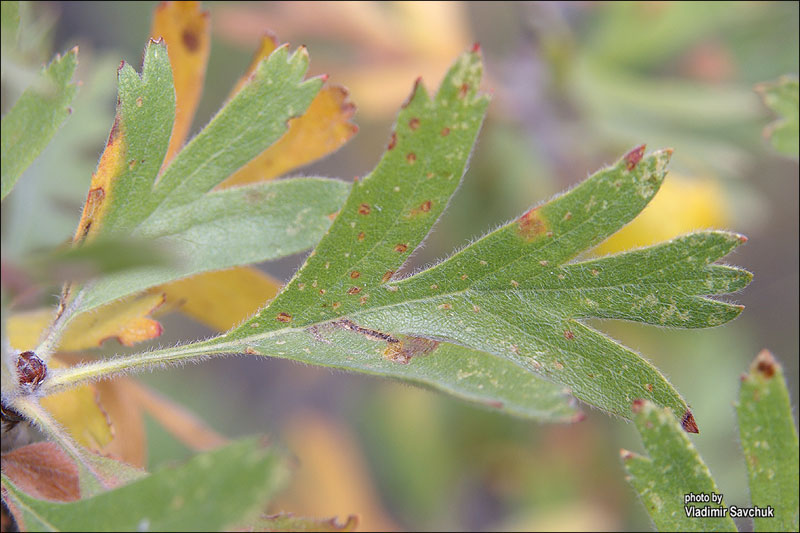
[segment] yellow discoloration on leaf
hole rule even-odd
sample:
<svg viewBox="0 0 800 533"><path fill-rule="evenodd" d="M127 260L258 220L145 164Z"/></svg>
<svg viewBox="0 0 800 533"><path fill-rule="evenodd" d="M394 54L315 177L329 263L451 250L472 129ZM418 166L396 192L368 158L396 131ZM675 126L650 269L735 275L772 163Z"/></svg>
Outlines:
<svg viewBox="0 0 800 533"><path fill-rule="evenodd" d="M176 117L164 165L178 152L186 140L202 91L210 48L210 35L209 12L200 10L200 2L164 2L156 8L151 33L152 39L163 38L166 43L173 74L176 96Z"/></svg>
<svg viewBox="0 0 800 533"><path fill-rule="evenodd" d="M59 351L77 351L97 347L106 339L115 338L122 344L128 346L159 336L162 331L160 323L146 316L163 302L163 294L149 294L140 297L114 302L101 308L95 313L89 313L78 316L68 327L58 348ZM33 349L38 344L41 334L49 324L52 318L52 311L46 309L12 315L7 321L7 330L9 341L17 350Z"/></svg>
<svg viewBox="0 0 800 533"><path fill-rule="evenodd" d="M77 243L90 238L97 233L113 192L112 184L124 169L126 164L125 155L127 151L124 136L119 127L119 115L117 115L105 149L99 161L96 172L92 176L90 188L73 241Z"/></svg>
<svg viewBox="0 0 800 533"><path fill-rule="evenodd" d="M221 188L270 180L303 165L310 163L335 151L351 138L357 130L356 126L349 121L355 111L355 106L349 101L347 90L339 86L324 86L314 99L304 115L290 121L288 130L284 136L217 187ZM278 44L275 38L270 36L264 36L258 50L245 75L238 81L230 96L234 96L250 78L260 62L271 54Z"/></svg>
<svg viewBox="0 0 800 533"><path fill-rule="evenodd" d="M594 250L597 255L611 254L668 240L682 234L701 229L725 227L729 223L728 209L724 200L723 191L715 180L708 178L691 179L671 173L649 205L629 224L613 235Z"/></svg>
<svg viewBox="0 0 800 533"><path fill-rule="evenodd" d="M257 269L248 267L238 267L229 270L204 273L151 289L151 293L166 295L167 308L178 307L181 312L218 331L226 331L250 316L263 306L264 302L274 298L280 289L281 283Z"/></svg>
<svg viewBox="0 0 800 533"><path fill-rule="evenodd" d="M80 444L91 449L100 450L111 441L113 435L107 414L101 407L98 400L98 393L94 385L84 385L74 389L42 398L41 403L52 415ZM50 369L68 366L56 359L52 359L49 364Z"/></svg>

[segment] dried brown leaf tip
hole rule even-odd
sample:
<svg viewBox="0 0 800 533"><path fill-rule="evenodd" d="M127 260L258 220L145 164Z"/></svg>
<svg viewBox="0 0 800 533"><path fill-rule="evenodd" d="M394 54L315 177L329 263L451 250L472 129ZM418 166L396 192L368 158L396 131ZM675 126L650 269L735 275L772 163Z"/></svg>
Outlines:
<svg viewBox="0 0 800 533"><path fill-rule="evenodd" d="M527 241L532 241L547 233L548 229L548 225L538 212L538 207L530 210L520 217L517 222L518 226L517 231L519 235Z"/></svg>
<svg viewBox="0 0 800 533"><path fill-rule="evenodd" d="M779 364L769 350L764 349L759 353L751 366L751 374L755 375L759 375L766 379L771 379L780 368Z"/></svg>
<svg viewBox="0 0 800 533"><path fill-rule="evenodd" d="M47 366L33 351L27 351L19 354L16 364L19 384L35 390L39 385L47 376Z"/></svg>
<svg viewBox="0 0 800 533"><path fill-rule="evenodd" d="M698 434L699 433L699 429L691 411L687 409L683 416L681 420L681 425L686 432Z"/></svg>
<svg viewBox="0 0 800 533"><path fill-rule="evenodd" d="M627 171L631 171L636 167L643 157L646 145L642 144L633 149L624 156Z"/></svg>

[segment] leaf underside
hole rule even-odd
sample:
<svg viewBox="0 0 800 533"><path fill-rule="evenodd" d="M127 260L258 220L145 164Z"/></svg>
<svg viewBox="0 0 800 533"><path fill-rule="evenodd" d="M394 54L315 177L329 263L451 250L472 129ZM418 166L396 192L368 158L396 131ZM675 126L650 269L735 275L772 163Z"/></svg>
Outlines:
<svg viewBox="0 0 800 533"><path fill-rule="evenodd" d="M399 115L385 154L373 172L357 182L327 234L289 284L267 307L227 334L186 348L201 353L246 352L415 381L511 412L546 419L575 419L575 413L565 400L569 394L606 411L629 418L631 401L640 397L671 408L689 431L698 431L686 403L661 374L642 357L583 323L584 318L608 318L638 321L662 326L693 328L713 326L732 320L743 308L704 297L738 291L752 279L747 271L712 263L746 240L740 235L718 231L697 232L651 247L589 261L570 262L575 256L597 244L634 218L659 190L671 151L665 149L646 156L642 145L572 189L489 234L433 267L400 280L394 275L428 233L458 185L487 106L487 99L477 92L482 67L478 52L464 54L451 69L433 98L419 82Z"/></svg>

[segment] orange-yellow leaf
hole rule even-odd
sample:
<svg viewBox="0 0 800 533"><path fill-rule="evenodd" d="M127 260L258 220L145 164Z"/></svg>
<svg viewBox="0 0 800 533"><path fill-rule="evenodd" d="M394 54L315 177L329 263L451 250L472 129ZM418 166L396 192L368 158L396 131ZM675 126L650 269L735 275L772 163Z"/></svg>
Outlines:
<svg viewBox="0 0 800 533"><path fill-rule="evenodd" d="M152 39L163 38L166 44L173 74L176 96L176 116L164 165L168 163L172 157L183 145L189 132L202 91L210 48L210 28L208 11L201 11L199 2L165 2L156 7L151 34Z"/></svg>
<svg viewBox="0 0 800 533"><path fill-rule="evenodd" d="M250 316L263 306L265 302L273 298L280 289L281 283L257 269L248 267L238 267L228 270L203 273L152 289L152 293L166 295L166 309L177 307L185 314L218 331L228 330Z"/></svg>
<svg viewBox="0 0 800 533"><path fill-rule="evenodd" d="M136 405L154 417L162 427L188 447L195 451L208 451L219 447L227 443L227 439L212 429L193 413L140 383L130 379L117 380L121 394L125 396L128 403Z"/></svg>
<svg viewBox="0 0 800 533"><path fill-rule="evenodd" d="M74 439L87 448L94 450L100 450L111 441L113 435L108 417L99 402L98 392L93 384L82 386L42 398L40 403L55 419L62 426L67 429ZM49 369L67 366L55 359L51 359Z"/></svg>
<svg viewBox="0 0 800 533"><path fill-rule="evenodd" d="M73 240L77 243L89 238L96 234L107 208L112 190L111 186L115 178L121 174L125 164L125 155L127 148L124 137L119 128L119 115L117 115L108 139L106 147L100 159L96 170L91 179L90 187L80 220Z"/></svg>
<svg viewBox="0 0 800 533"><path fill-rule="evenodd" d="M58 351L76 351L96 347L109 338L115 338L122 344L127 346L159 336L162 332L161 324L147 316L164 301L162 294L150 293L135 298L117 301L102 307L95 312L80 315L69 325L58 347ZM14 348L21 350L32 349L37 345L42 332L51 322L53 311L45 309L16 314L7 319L7 332L9 341Z"/></svg>
<svg viewBox="0 0 800 533"><path fill-rule="evenodd" d="M289 422L283 433L289 447L299 460L299 468L293 473L290 486L277 500L273 508L291 512L299 516L334 516L352 509L359 513L359 525L366 531L393 531L398 529L386 512L377 495L377 491L370 479L365 459L354 436L345 427L333 423L330 418L314 412L306 412L294 416Z"/></svg>
<svg viewBox="0 0 800 533"><path fill-rule="evenodd" d="M598 255L604 255L655 244L694 230L725 227L728 223L727 207L724 198L724 192L714 179L706 178L691 179L671 173L669 179L665 180L658 193L649 204L633 221L597 247L593 252Z"/></svg>
<svg viewBox="0 0 800 533"><path fill-rule="evenodd" d="M219 185L218 189L232 186L269 180L321 158L335 151L351 138L357 132L357 127L350 121L355 111L355 106L348 100L348 91L341 86L324 86L314 99L304 115L290 121L288 131L275 143ZM263 36L259 47L246 73L237 83L232 91L231 96L235 95L247 81L262 60L269 56L277 46L277 42L273 36Z"/></svg>
<svg viewBox="0 0 800 533"><path fill-rule="evenodd" d="M127 384L133 380L124 377L95 384L99 394L99 400L111 423L113 437L103 448L101 452L123 461L136 467L145 468L147 459L147 438L144 423L144 418L140 407L137 403L132 401L127 391Z"/></svg>

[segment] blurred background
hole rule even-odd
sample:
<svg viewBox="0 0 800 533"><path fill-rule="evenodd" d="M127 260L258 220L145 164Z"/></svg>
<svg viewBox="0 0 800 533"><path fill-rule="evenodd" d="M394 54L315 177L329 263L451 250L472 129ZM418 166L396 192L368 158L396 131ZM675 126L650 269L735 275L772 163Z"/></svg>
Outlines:
<svg viewBox="0 0 800 533"><path fill-rule="evenodd" d="M758 83L798 72L798 6L797 2L631 3L574 2L274 3L204 2L211 12L212 46L205 88L193 129L198 132L218 108L250 60L261 36L269 30L282 42L309 46L312 76L323 73L350 90L360 132L342 150L304 170L304 174L349 178L369 172L384 151L395 114L418 75L433 90L454 58L478 40L482 46L492 104L462 186L422 250L413 256L414 267L423 267L580 180L638 144L675 148L669 177L653 202L637 220L591 253L603 254L660 241L699 228L724 228L746 234L750 241L725 259L756 274L752 284L734 299L747 308L735 322L709 330L678 331L611 321L592 324L646 356L666 374L691 405L702 432L692 438L730 504L747 505L747 483L733 407L741 374L762 347L772 350L785 367L796 413L798 392L798 161L775 153L761 132L774 117L752 88ZM633 425L588 408L588 419L571 426L545 425L495 414L440 395L401 384L273 360L230 358L143 376L145 382L199 413L212 427L230 437L263 432L296 458L294 480L271 509L313 516L360 514L362 529L483 530L639 530L649 527L649 517L624 479L618 448L643 451ZM117 66L121 58L139 67L155 2L41 2L23 16L22 44L31 70L17 67L3 87L3 111L50 56L80 44L79 90L70 119L4 202L2 216L2 256L11 257L65 242L75 229L91 176L113 120ZM150 468L180 460L191 453L156 424L148 422ZM164 316L161 345L207 337L213 332L179 314ZM303 261L302 255L263 265L266 271L286 281ZM125 348L108 341L99 353L118 353ZM29 306L51 303L55 289Z"/></svg>

